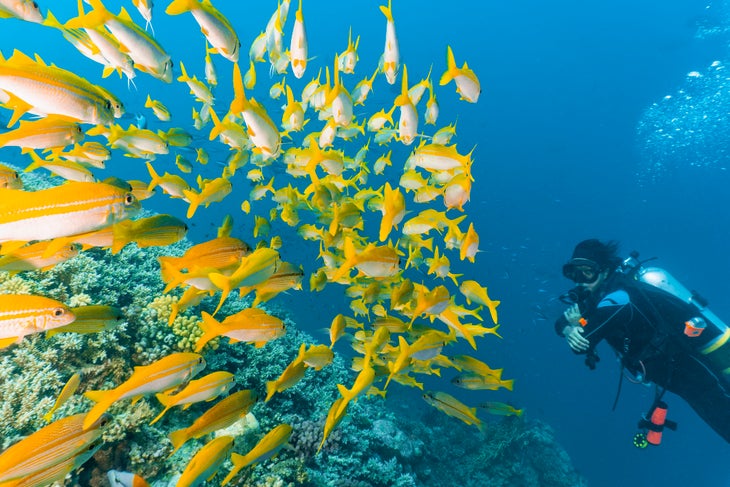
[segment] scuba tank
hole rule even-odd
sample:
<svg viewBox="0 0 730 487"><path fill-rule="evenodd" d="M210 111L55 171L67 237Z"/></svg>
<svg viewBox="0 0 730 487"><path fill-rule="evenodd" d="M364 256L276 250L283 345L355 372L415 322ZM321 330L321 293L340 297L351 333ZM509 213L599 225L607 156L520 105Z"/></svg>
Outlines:
<svg viewBox="0 0 730 487"><path fill-rule="evenodd" d="M689 290L664 269L657 267L645 267L638 259L638 252L634 251L623 262L617 270L639 281L657 288L691 305L696 310L697 315L676 326L683 327L683 333L688 344L701 355L698 358L723 379L730 382L730 329L720 318L707 308L707 301L694 291Z"/></svg>

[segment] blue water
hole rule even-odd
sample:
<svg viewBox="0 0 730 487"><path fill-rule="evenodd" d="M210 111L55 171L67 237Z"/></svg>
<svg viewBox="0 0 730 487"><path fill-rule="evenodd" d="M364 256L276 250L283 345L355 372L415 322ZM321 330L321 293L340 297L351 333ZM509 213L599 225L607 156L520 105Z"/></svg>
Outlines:
<svg viewBox="0 0 730 487"><path fill-rule="evenodd" d="M432 62L436 74L443 70L446 44L452 45L459 65L465 60L481 79L483 93L476 106L457 101L452 85L439 90L440 126L457 118L460 149L477 145L473 170L476 182L467 208L481 237L481 252L474 266L457 265L455 270L488 285L491 297L500 300L501 342L485 340L478 356L516 380L514 393L498 397L525 408L527 416L548 422L590 486L643 485L730 485L730 476L725 465L730 448L678 398L669 396L670 417L679 423L679 431L667 433L661 447L637 451L631 443L637 421L651 403L653 390L625 383L616 412L611 412L619 371L610 349L603 348L597 371L589 371L553 332L552 321L562 309L552 299L570 286L559 271L577 241L592 237L621 240L623 251L639 250L644 257L654 256L681 281L705 294L717 314L730 320L730 304L726 299L730 269L726 240L730 224L727 161L702 159L690 150L667 155L667 147L648 146L637 130L648 108L686 85L688 71L704 71L713 61L728 59L726 35L708 35L708 26L723 26L723 5L697 1L620 1L585 4L569 1L476 2L457 0L446 2L393 1L403 61L407 62L412 83L425 76ZM374 2L354 2L350 7L328 2L304 1L312 60L303 80L286 79L300 89L321 66L331 64L331 53L345 49L348 28L362 35L356 79L371 73L382 50L384 21ZM55 32L14 21L3 21L0 48L7 57L14 46L98 80L100 69L63 42ZM154 25L158 38L175 60L184 59L188 71L203 77L203 41L191 16L167 18L158 4ZM164 85L141 73L132 92L114 75L103 84L123 98L130 112L141 111L147 92L168 105L175 119L189 121L191 100L182 84ZM234 23L243 42L242 57L275 8L275 2L215 2ZM217 204L196 217L191 236L198 241L212 233L226 212L236 212L237 203ZM283 298L301 324L313 331L329 325L311 320L312 311L323 309L306 296L293 294ZM147 178L140 160L117 158L109 171L122 177ZM389 106L396 92L380 78L366 106ZM183 214L185 206L157 195L146 208ZM666 166L660 178L647 177L646 167L654 157ZM259 64L259 84L253 96L266 100L269 82ZM54 13L63 20L74 15L73 3L53 5ZM220 84L230 77L230 63L218 62ZM287 254L289 261L311 258L305 248ZM250 231L251 220L236 214L244 233ZM2 159L21 161L14 151L2 153ZM705 143L716 149L724 141L708 138ZM174 172L172 161L155 166ZM116 1L106 5L116 12ZM548 314L544 321L536 310Z"/></svg>

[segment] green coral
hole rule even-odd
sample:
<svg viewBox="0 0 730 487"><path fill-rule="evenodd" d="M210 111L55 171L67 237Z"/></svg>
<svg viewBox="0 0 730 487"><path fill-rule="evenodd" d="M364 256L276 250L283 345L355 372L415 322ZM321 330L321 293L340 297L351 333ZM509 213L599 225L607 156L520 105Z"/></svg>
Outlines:
<svg viewBox="0 0 730 487"><path fill-rule="evenodd" d="M202 336L203 332L199 325L200 321L198 318L191 316L177 316L172 325L172 332L179 337L177 344L178 351L193 351L198 340Z"/></svg>

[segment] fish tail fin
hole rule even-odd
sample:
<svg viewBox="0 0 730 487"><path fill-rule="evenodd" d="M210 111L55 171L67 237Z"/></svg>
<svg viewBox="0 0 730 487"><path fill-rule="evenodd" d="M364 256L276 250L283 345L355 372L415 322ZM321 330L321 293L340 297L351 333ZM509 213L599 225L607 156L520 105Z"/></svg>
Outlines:
<svg viewBox="0 0 730 487"><path fill-rule="evenodd" d="M200 194L196 193L192 190L187 190L187 189L182 192L189 203L189 207L186 216L189 219L193 217L197 209L201 202Z"/></svg>
<svg viewBox="0 0 730 487"><path fill-rule="evenodd" d="M194 0L175 0L166 8L165 13L168 15L179 15L192 10L196 7L198 3Z"/></svg>
<svg viewBox="0 0 730 487"><path fill-rule="evenodd" d="M161 183L162 179L159 175L154 169L150 162L147 160L146 165L149 173L152 178L148 186L147 190L150 191L154 190Z"/></svg>
<svg viewBox="0 0 730 487"><path fill-rule="evenodd" d="M221 134L225 127L223 125L214 110L211 108L209 111L210 116L213 123L213 127L210 132L209 136L209 140L213 140Z"/></svg>
<svg viewBox="0 0 730 487"><path fill-rule="evenodd" d="M177 269L173 262L179 258L174 257L159 257L158 260L160 264L162 280L167 284L163 293L167 293L184 281L184 274Z"/></svg>
<svg viewBox="0 0 730 487"><path fill-rule="evenodd" d="M62 29L63 25L58 20L52 13L49 8L46 18L43 20L42 25L58 29Z"/></svg>
<svg viewBox="0 0 730 487"><path fill-rule="evenodd" d="M173 450L170 455L174 454L185 442L189 439L187 429L179 429L181 430L172 431L168 436L173 446Z"/></svg>
<svg viewBox="0 0 730 487"><path fill-rule="evenodd" d="M130 220L123 220L113 225L112 229L113 235L113 240L111 248L112 254L116 254L119 252L134 239L133 230L133 222Z"/></svg>
<svg viewBox="0 0 730 487"><path fill-rule="evenodd" d="M195 353L199 352L210 340L218 336L217 328L219 328L220 324L214 317L206 312L202 312L201 316L203 320L199 325L203 332L203 333L196 343Z"/></svg>
<svg viewBox="0 0 730 487"><path fill-rule="evenodd" d="M266 384L267 395L264 401L268 402L273 395L277 392L276 390L277 386L276 381L268 381Z"/></svg>
<svg viewBox="0 0 730 487"><path fill-rule="evenodd" d="M243 81L238 63L234 63L233 72L233 78L234 98L230 105L230 112L237 114L242 112L249 104L247 99L246 99Z"/></svg>
<svg viewBox="0 0 730 487"><path fill-rule="evenodd" d="M94 28L104 24L106 22L114 16L107 10L101 0L88 0L87 3L92 7L92 11L85 14L83 12L83 7L79 1L80 9L79 16L70 20L64 24L64 27L69 28Z"/></svg>
<svg viewBox="0 0 730 487"><path fill-rule="evenodd" d="M393 22L392 9L392 7L391 0L388 1L388 6L379 6L380 10L385 16L388 21Z"/></svg>
<svg viewBox="0 0 730 487"><path fill-rule="evenodd" d="M83 429L85 430L92 426L108 409L117 398L109 391L95 390L97 391L88 391L84 393L84 396L97 403L88 411L83 423Z"/></svg>
<svg viewBox="0 0 730 487"><path fill-rule="evenodd" d="M219 311L232 289L231 281L230 277L219 274L211 274L209 278L221 291L221 297L218 305L214 311L214 315Z"/></svg>
<svg viewBox="0 0 730 487"><path fill-rule="evenodd" d="M450 46L451 45L447 45L447 69L441 77L439 83L442 86L447 84L460 72L456 64L453 52Z"/></svg>
<svg viewBox="0 0 730 487"><path fill-rule="evenodd" d="M163 410L148 424L153 425L162 418L167 411L172 407L171 401L168 396L162 393L158 393L156 396L160 403L161 403L165 406Z"/></svg>

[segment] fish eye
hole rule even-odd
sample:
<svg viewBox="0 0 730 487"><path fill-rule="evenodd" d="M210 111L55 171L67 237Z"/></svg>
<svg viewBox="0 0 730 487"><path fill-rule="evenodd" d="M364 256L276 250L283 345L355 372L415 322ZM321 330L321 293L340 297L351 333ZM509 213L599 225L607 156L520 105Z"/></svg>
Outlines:
<svg viewBox="0 0 730 487"><path fill-rule="evenodd" d="M65 314L65 310L62 308L55 308L53 311L53 316L58 317L62 316Z"/></svg>
<svg viewBox="0 0 730 487"><path fill-rule="evenodd" d="M136 200L135 196L131 193L127 193L124 199L125 205L131 205L135 203L137 201Z"/></svg>

